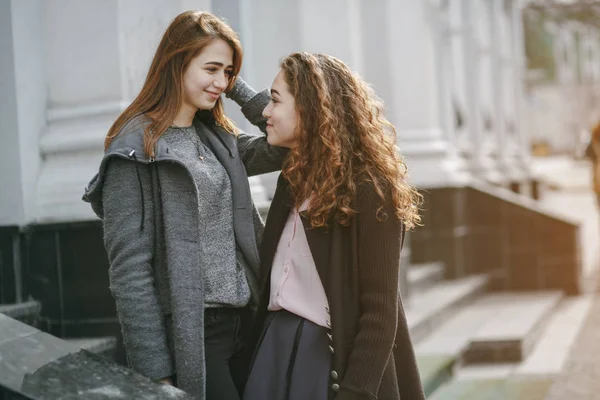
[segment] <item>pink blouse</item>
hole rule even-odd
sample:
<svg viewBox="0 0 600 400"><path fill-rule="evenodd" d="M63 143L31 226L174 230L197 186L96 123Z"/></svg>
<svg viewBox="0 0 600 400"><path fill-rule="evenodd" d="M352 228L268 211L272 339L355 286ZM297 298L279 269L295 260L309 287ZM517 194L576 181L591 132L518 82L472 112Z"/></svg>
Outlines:
<svg viewBox="0 0 600 400"><path fill-rule="evenodd" d="M302 204L299 211L294 208L290 213L283 231L274 257L271 275L271 289L268 310L273 311L284 309L323 327L329 327L330 321L328 301L310 250L299 212L307 209L308 200Z"/></svg>

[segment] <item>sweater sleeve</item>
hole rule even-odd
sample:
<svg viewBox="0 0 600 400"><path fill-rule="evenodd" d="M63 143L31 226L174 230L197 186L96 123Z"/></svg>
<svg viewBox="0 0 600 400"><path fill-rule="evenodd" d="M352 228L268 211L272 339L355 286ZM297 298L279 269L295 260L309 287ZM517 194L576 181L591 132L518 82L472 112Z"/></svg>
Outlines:
<svg viewBox="0 0 600 400"><path fill-rule="evenodd" d="M154 281L152 262L154 242L153 209L149 169L144 165L137 165L132 161L113 159L108 162L103 191L104 221L104 240L110 265L109 272L110 289L116 302L117 311L122 329L123 338L130 366L151 379L160 379L174 374L171 356L168 349L165 325Z"/></svg>
<svg viewBox="0 0 600 400"><path fill-rule="evenodd" d="M354 340L348 362L348 366L340 387L336 400L376 399L383 375L395 345L404 347L401 364L406 365L406 381L399 382L401 398L415 400L424 399L419 379L413 350L399 294L399 265L401 241L404 226L397 220L392 204L386 200L382 210L387 217L382 221L377 219L377 214L381 201L372 186L364 184L359 187L357 224L358 224L358 271L360 282L360 299L361 313L358 332ZM415 375L416 383L411 382Z"/></svg>
<svg viewBox="0 0 600 400"><path fill-rule="evenodd" d="M229 98L236 102L241 108L242 113L249 122L258 127L266 134L266 118L262 116L263 111L269 103L270 99L269 91L266 89L260 92L258 92L241 78L241 77L237 77L235 85L226 95Z"/></svg>

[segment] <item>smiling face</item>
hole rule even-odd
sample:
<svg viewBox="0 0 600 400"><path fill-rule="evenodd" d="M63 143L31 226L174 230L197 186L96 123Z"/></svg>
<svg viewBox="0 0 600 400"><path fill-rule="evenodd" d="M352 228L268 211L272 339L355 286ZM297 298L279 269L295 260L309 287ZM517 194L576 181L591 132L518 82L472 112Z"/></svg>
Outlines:
<svg viewBox="0 0 600 400"><path fill-rule="evenodd" d="M200 54L193 58L183 76L183 86L184 90L183 107L190 109L194 114L198 109L205 110L209 110L214 107L221 94L226 88L231 78L233 67L233 50L230 45L220 39L215 39L202 50Z"/></svg>
<svg viewBox="0 0 600 400"><path fill-rule="evenodd" d="M270 145L291 148L297 144L297 122L298 118L295 106L295 100L289 89L288 85L285 81L283 72L281 70L277 75L273 82L271 90L271 100L263 111L263 115L267 120L267 140Z"/></svg>

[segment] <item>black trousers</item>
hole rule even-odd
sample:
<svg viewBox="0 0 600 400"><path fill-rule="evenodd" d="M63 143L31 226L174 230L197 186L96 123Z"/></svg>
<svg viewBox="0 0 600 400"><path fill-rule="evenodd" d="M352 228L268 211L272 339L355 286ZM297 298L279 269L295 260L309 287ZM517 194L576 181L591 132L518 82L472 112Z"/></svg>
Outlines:
<svg viewBox="0 0 600 400"><path fill-rule="evenodd" d="M225 308L210 308L205 310L205 318L204 322L205 332L206 387L206 400L240 400L247 375L247 370L243 355L244 335L245 330L242 326L245 322L244 313L247 309Z"/></svg>

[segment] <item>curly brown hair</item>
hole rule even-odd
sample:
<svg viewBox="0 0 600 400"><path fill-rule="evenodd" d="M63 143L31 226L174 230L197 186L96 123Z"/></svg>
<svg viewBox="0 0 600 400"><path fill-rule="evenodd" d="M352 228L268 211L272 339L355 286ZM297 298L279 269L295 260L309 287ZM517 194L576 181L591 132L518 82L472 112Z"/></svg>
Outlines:
<svg viewBox="0 0 600 400"><path fill-rule="evenodd" d="M368 84L339 59L328 55L301 52L292 54L283 59L280 65L284 78L294 99L298 116L297 135L297 144L289 153L282 172L288 182L297 207L301 205L304 199L311 199L307 214L312 227L326 227L331 218L343 225L348 225L357 211L353 207L358 185L364 182L370 183L382 201L377 213L380 220L387 218L382 208L390 194L395 215L408 229L420 224L419 206L423 198L416 189L406 182L407 168L396 148L396 132L394 127L383 115L383 103Z"/></svg>
<svg viewBox="0 0 600 400"><path fill-rule="evenodd" d="M202 52L205 47L215 40L220 39L229 44L233 51L233 70L226 91L231 89L241 68L243 53L241 43L236 33L227 23L211 13L191 10L179 14L172 22L165 32L158 46L145 81L140 93L111 126L104 143L106 149L126 124L138 115L143 114L150 118L151 122L145 129L144 148L147 157L154 157L154 149L157 142L174 120L181 106L183 97L183 76L191 61ZM232 120L225 115L222 99L219 98L210 113L216 122L236 136L238 131Z"/></svg>

